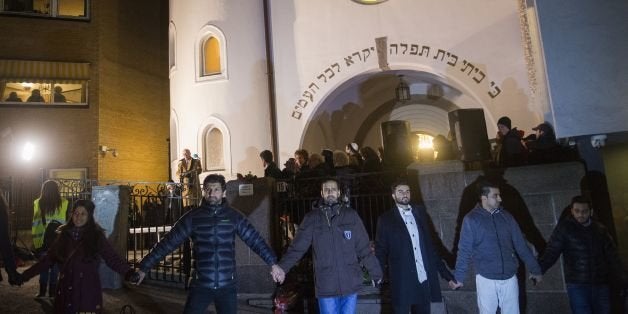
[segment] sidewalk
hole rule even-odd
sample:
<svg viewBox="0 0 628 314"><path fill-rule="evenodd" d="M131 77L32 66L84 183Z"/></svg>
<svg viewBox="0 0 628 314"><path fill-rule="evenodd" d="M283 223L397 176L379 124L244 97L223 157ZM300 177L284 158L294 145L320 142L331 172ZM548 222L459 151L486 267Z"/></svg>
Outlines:
<svg viewBox="0 0 628 314"><path fill-rule="evenodd" d="M124 305L130 305L134 308L136 313L169 313L182 313L186 297L186 291L177 289L165 288L143 284L139 286L127 284L122 288L117 290L107 290L103 291L104 307L104 314L118 314ZM38 300L34 298L38 291L39 286L37 276L20 287L12 287L8 283L6 274L3 269L4 281L0 282L0 313L9 313L13 314L30 313L36 314L47 313L52 313L52 300L48 299ZM273 313L270 309L263 307L270 303L270 295L239 295L238 313L248 314L257 313ZM252 306L248 304L249 299L261 300L260 306ZM216 313L211 306L207 313ZM21 268L17 270L21 272L26 268Z"/></svg>

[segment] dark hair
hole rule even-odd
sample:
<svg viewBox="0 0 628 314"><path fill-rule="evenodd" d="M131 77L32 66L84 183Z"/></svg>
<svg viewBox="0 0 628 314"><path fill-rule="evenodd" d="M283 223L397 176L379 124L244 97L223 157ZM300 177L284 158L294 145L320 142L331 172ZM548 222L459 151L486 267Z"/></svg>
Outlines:
<svg viewBox="0 0 628 314"><path fill-rule="evenodd" d="M55 181L51 180L46 180L42 185L40 194L38 202L39 207L42 214L42 217L51 213L58 213L62 203L61 197L58 185Z"/></svg>
<svg viewBox="0 0 628 314"><path fill-rule="evenodd" d="M365 146L360 149L360 153L363 157L365 160L370 159L378 159L377 153L376 152L372 147L368 146Z"/></svg>
<svg viewBox="0 0 628 314"><path fill-rule="evenodd" d="M261 159L267 163L269 163L273 161L273 156L272 152L268 150L265 150L261 152L259 156L260 156Z"/></svg>
<svg viewBox="0 0 628 314"><path fill-rule="evenodd" d="M340 190L340 184L339 180L338 180L334 177L324 177L320 182L321 191L323 188L323 184L327 183L328 182L335 182L339 190Z"/></svg>
<svg viewBox="0 0 628 314"><path fill-rule="evenodd" d="M511 129L511 119L505 115L498 120L497 125L501 125L500 124L505 126L509 129Z"/></svg>
<svg viewBox="0 0 628 314"><path fill-rule="evenodd" d="M590 207L588 208L592 208L592 204L591 199L585 196L579 195L574 197L573 197L570 204L570 208L573 208L574 203L585 204L586 204Z"/></svg>
<svg viewBox="0 0 628 314"><path fill-rule="evenodd" d="M297 149L294 154L295 156L298 155L302 156L306 161L309 159L309 154L307 150L303 149Z"/></svg>
<svg viewBox="0 0 628 314"><path fill-rule="evenodd" d="M217 174L211 174L206 177L205 178L203 182L203 187L206 187L208 184L213 183L219 183L221 186L221 188L224 192L226 189L226 182L224 176Z"/></svg>
<svg viewBox="0 0 628 314"><path fill-rule="evenodd" d="M477 195L480 200L482 196L487 196L490 192L490 188L493 188L498 189L499 185L495 184L495 183L485 179L484 179L477 181L476 186Z"/></svg>
<svg viewBox="0 0 628 314"><path fill-rule="evenodd" d="M401 185L404 185L409 186L408 182L404 179L398 179L392 183L391 186L391 192L394 193L395 193L396 188Z"/></svg>
<svg viewBox="0 0 628 314"><path fill-rule="evenodd" d="M94 218L95 204L90 200L77 200L72 207L72 213L68 222L59 228L59 232L62 234L71 230L75 227L72 217L76 208L84 207L88 214L88 219L86 223L83 227L83 236L81 244L88 258L94 258L100 251L103 245L102 241L106 240L104 236L104 229L97 223L96 223ZM70 247L65 247L63 248L58 248L56 254L63 260L65 260L74 248Z"/></svg>

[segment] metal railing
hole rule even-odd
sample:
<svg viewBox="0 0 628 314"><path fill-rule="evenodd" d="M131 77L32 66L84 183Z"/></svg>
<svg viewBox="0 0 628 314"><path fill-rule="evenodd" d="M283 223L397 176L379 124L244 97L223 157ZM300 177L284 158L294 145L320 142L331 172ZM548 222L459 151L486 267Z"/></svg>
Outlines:
<svg viewBox="0 0 628 314"><path fill-rule="evenodd" d="M185 184L162 182L133 182L56 179L59 184L61 194L72 203L78 199L91 199L93 186L113 184L129 186L131 191L128 217L127 260L134 268L157 242L163 238L178 219L200 201L200 195L187 193ZM282 180L285 190L273 194L271 220L272 232L270 242L277 252L282 252L294 235L296 227L311 208L312 203L320 197L320 178ZM341 183L343 196L358 213L362 219L369 236L373 239L377 222L377 217L392 206L389 184L399 173L384 173L360 174L338 177ZM189 240L177 249L170 253L147 274L149 279L173 284L177 286L186 286L191 272L191 250ZM30 229L33 214L32 209L33 201L38 197L42 181L23 181L17 182L9 180L10 184L5 184L10 192L5 191L13 209L13 224L20 229Z"/></svg>

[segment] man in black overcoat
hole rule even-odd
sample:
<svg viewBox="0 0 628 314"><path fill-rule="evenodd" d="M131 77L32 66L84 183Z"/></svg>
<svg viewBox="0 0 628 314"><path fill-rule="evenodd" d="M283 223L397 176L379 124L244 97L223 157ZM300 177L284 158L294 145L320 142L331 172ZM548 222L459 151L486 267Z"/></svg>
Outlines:
<svg viewBox="0 0 628 314"><path fill-rule="evenodd" d="M394 313L425 313L436 312L436 309L444 309L438 276L439 273L452 287L455 282L453 275L446 267L434 246L429 227L428 217L424 205L410 205L410 187L406 182L398 181L392 185L392 196L396 204L393 208L380 216L378 220L375 249L376 255L383 269L388 272L391 288L391 297Z"/></svg>

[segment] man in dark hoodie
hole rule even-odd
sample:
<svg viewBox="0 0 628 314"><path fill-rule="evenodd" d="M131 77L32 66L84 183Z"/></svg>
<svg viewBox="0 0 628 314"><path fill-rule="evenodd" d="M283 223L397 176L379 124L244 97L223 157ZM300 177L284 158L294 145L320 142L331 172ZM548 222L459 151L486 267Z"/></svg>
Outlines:
<svg viewBox="0 0 628 314"><path fill-rule="evenodd" d="M499 118L497 123L498 131L498 142L500 146L497 159L498 163L501 167L506 167L517 166L525 164L527 152L526 148L522 143L522 136L517 128L512 128L510 118L506 116Z"/></svg>
<svg viewBox="0 0 628 314"><path fill-rule="evenodd" d="M312 246L315 275L315 288L321 313L355 313L357 301L357 294L362 287L362 275L361 264L365 266L374 282L379 282L383 275L378 261L370 247L369 238L362 221L356 211L344 204L339 202L340 190L336 179L324 179L321 185L321 199L314 204L312 210L306 215L301 223L294 239L279 263L281 270L277 272L273 271L273 277L283 279L283 270L289 271Z"/></svg>

